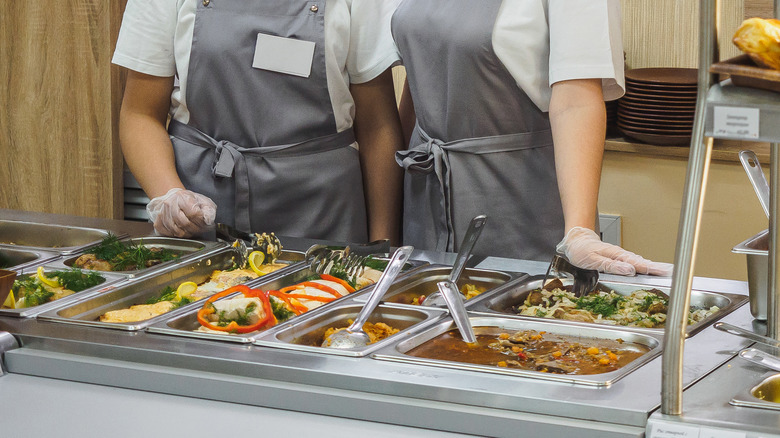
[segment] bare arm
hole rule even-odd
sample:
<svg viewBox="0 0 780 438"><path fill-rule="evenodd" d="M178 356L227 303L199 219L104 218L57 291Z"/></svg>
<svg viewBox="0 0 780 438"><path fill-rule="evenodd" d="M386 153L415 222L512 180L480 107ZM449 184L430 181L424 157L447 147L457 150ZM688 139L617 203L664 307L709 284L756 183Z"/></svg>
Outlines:
<svg viewBox="0 0 780 438"><path fill-rule="evenodd" d="M411 137L416 121L416 114L407 79L405 79L404 82L402 94L399 106L399 110L404 139L405 141L404 145L409 145Z"/></svg>
<svg viewBox="0 0 780 438"><path fill-rule="evenodd" d="M402 133L396 105L391 70L390 68L376 78L366 83L351 85L351 91L354 98L356 111L354 125L355 133L360 149L360 159L368 216L369 236L370 240L389 238L392 244L397 245L400 241L400 219L403 175L402 170L395 162L394 154L402 147Z"/></svg>
<svg viewBox="0 0 780 438"><path fill-rule="evenodd" d="M125 160L149 198L153 198L163 195L170 189L175 187L184 188L176 171L173 150L166 128L166 123L174 81L174 77L156 77L133 71L129 71L120 113L119 128L120 141Z"/></svg>
<svg viewBox="0 0 780 438"><path fill-rule="evenodd" d="M606 117L602 94L601 79L586 79L557 82L553 86L549 113L554 141L556 169L564 216L566 232L577 226L594 230L595 225L606 127Z"/></svg>

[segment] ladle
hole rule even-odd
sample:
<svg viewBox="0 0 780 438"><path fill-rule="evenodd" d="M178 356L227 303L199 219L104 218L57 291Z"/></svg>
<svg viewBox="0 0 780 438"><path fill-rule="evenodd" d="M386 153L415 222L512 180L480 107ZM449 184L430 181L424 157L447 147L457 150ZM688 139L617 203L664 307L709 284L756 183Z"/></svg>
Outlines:
<svg viewBox="0 0 780 438"><path fill-rule="evenodd" d="M597 270L593 270L581 268L574 265L566 258L563 255L555 254L547 270L544 278L542 282L542 288L546 287L548 279L556 278L560 278L562 273L567 274L573 278L572 292L576 297L580 297L589 293L594 290L598 284L599 274Z"/></svg>
<svg viewBox="0 0 780 438"><path fill-rule="evenodd" d="M473 248L481 233L487 218L485 215L480 215L473 218L470 223L465 235L449 277L449 281L457 285L459 279L464 269ZM442 296L440 292L433 292L423 300L422 305L427 306L440 306L445 304ZM462 301L464 300L463 294L459 294Z"/></svg>
<svg viewBox="0 0 780 438"><path fill-rule="evenodd" d="M739 151L740 160L745 170L763 209L768 218L769 216L769 202L770 190L765 176L761 169L760 164L756 155L753 151L747 150Z"/></svg>
<svg viewBox="0 0 780 438"><path fill-rule="evenodd" d="M379 303L403 267L413 251L413 247L409 246L404 246L397 249L394 253L391 259L374 288L371 292L368 300L354 321L348 328L335 332L323 341L322 347L345 349L352 349L365 347L370 341L369 337L363 329L363 326L367 321L373 311Z"/></svg>

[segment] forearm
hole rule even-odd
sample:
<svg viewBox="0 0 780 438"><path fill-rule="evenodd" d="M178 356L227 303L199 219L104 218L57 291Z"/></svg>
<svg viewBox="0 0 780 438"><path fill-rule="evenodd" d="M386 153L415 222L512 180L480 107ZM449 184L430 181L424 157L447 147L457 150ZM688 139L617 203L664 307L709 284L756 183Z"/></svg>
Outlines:
<svg viewBox="0 0 780 438"><path fill-rule="evenodd" d="M389 238L394 245L400 244L400 218L403 174L401 168L396 164L394 155L402 146L402 134L395 101L391 71L387 71L369 83L352 85L352 92L355 99L356 111L354 126L356 136L360 149L360 159L368 218L369 236L370 240Z"/></svg>
<svg viewBox="0 0 780 438"><path fill-rule="evenodd" d="M595 225L606 127L606 118L600 79L562 81L553 85L553 89L549 115L553 134L557 178L563 209L566 232L576 226L594 229Z"/></svg>
<svg viewBox="0 0 780 438"><path fill-rule="evenodd" d="M172 146L165 127L173 82L173 78L161 78L130 72L120 113L119 125L121 146L126 163L150 199L163 195L173 187L184 188L176 171Z"/></svg>

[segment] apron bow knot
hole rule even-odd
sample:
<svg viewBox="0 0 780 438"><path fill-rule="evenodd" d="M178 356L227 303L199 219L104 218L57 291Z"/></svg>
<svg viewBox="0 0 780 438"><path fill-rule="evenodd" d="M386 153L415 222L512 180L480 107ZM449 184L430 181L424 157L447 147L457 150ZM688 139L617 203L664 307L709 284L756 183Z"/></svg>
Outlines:
<svg viewBox="0 0 780 438"><path fill-rule="evenodd" d="M232 143L223 140L218 142L216 145L215 157L212 166L212 175L216 177L232 177L236 163L242 155Z"/></svg>

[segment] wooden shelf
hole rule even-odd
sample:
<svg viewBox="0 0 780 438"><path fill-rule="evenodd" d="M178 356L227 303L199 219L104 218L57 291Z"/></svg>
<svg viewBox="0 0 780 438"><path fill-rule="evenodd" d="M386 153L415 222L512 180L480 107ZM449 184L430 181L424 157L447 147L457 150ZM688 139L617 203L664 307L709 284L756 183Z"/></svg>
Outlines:
<svg viewBox="0 0 780 438"><path fill-rule="evenodd" d="M634 142L621 137L611 137L606 140L605 151L631 153L661 157L668 157L687 158L689 153L689 146L657 146ZM716 139L714 145L712 155L712 160L732 162L739 163L739 151L746 149L753 150L757 155L761 163L769 163L770 157L768 143Z"/></svg>

